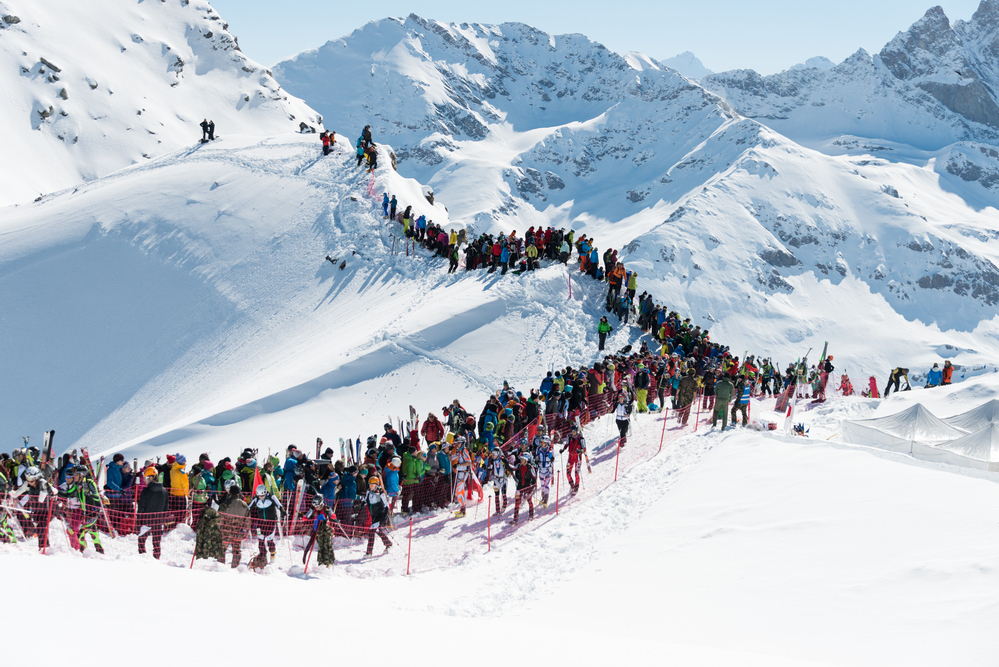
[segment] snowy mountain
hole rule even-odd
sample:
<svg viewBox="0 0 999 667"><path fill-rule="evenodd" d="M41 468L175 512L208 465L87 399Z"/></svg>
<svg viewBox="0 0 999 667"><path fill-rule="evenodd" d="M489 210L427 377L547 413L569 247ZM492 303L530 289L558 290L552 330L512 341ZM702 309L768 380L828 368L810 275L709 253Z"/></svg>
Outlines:
<svg viewBox="0 0 999 667"><path fill-rule="evenodd" d="M9 155L18 155L18 168L5 173L0 185L0 204L30 201L43 194L66 188L191 145L201 138L200 122L207 117L215 121L217 134L262 136L320 129L321 117L299 100L289 97L266 70L243 54L222 18L203 0L172 0L168 2L117 0L89 3L59 1L3 0L0 4L0 83L5 93L0 100L0 121L6 129L5 148Z"/></svg>
<svg viewBox="0 0 999 667"><path fill-rule="evenodd" d="M765 431L773 399L752 399L753 428L719 434L697 413L695 434L656 414L633 414L628 447L620 448L610 415L585 426L592 465L577 496L556 480L555 502L518 527L490 514L489 498L458 520L446 512L416 515L412 563L400 516L390 553L366 559L360 542L337 547L337 567L303 571L304 537L280 537L275 560L257 575L193 557L195 535L183 524L165 536L163 562L135 554L135 537L106 538L107 553L75 552L58 516L47 557L38 557L34 539L0 546L24 610L9 627L16 637L36 633L40 615L57 628L79 625L79 605L53 605L69 580L91 591L113 582L150 580L214 600L248 584L274 600L300 596L302 617L327 618L332 597L358 601L352 613L400 627L416 618L449 629L447 651L480 651L482 635L501 627L546 627L519 642L532 656L588 664L598 659L728 665L987 664L994 657L999 496L996 476L836 440L841 420L885 416L922 401L943 418L997 396L999 345L999 152L992 126L965 115L992 86L988 0L968 25L935 20L893 44L894 61L862 53L827 71L812 67L763 78L745 71L708 76L701 84L642 54L617 55L580 35L551 36L521 24L455 26L415 17L381 20L274 69L284 88L239 53L217 14L199 2L30 3L2 0L0 44L28 67L1 104L19 160L6 160L2 172L10 200L42 199L0 208L0 401L0 452L55 427L57 452L75 445L140 458L210 452L216 461L250 446L269 453L369 434L414 406L421 415L457 399L473 411L504 381L528 390L554 367L584 367L599 358L596 329L607 287L560 263L521 275L447 270L446 261L405 248L397 225L382 218L380 196L389 192L435 222L474 233L552 224L592 235L599 249L616 247L644 289L730 346L788 363L825 343L858 389L900 363L919 370L946 357L962 367L953 386L893 394L888 400L844 397L799 406L794 418L812 430L806 439ZM171 617L173 636L201 636L206 617L190 613L190 596L160 596L155 610ZM130 638L148 634L149 618L130 605L102 605L102 622ZM379 167L372 175L355 165L353 140L370 123L379 146ZM291 95L300 95L339 132L332 155L324 157L315 134L320 116ZM651 339L612 316L611 350ZM215 614L213 634L245 635L245 614ZM196 146L198 119L215 119L221 139ZM288 660L288 643L262 641L254 656ZM15 661L38 660L37 643L13 641L8 648ZM345 642L337 656L371 660L369 642ZM975 72L955 82L944 68L955 61ZM83 651L83 664L107 663L105 651Z"/></svg>
<svg viewBox="0 0 999 667"><path fill-rule="evenodd" d="M994 314L999 276L995 228L999 165L992 146L999 130L950 110L929 92L891 73L881 59L861 52L828 71L813 66L765 78L748 71L709 75L702 87L637 54L621 57L579 36L550 36L522 25L448 25L411 15L406 20L385 19L274 68L281 84L348 128L370 122L376 135L395 145L401 171L430 182L447 202L452 216L480 231L544 224L570 225L628 253L640 266L657 298L713 313L721 329L749 304L754 318L770 318L785 294L789 321L804 302L842 290L844 303L859 298L886 303L898 316L950 330L970 331ZM982 44L989 24L983 19L998 2L987 0L972 21ZM345 80L335 91L323 84L336 72ZM397 90L412 91L400 104Z"/></svg>
<svg viewBox="0 0 999 667"><path fill-rule="evenodd" d="M703 64L692 52L687 51L667 59L659 61L661 64L675 70L687 78L698 80L713 73L710 69L706 68Z"/></svg>
<svg viewBox="0 0 999 667"><path fill-rule="evenodd" d="M907 144L927 150L937 150L958 141L998 142L999 128L995 91L999 89L999 72L995 65L999 42L999 0L984 0L969 22L956 21L952 26L940 7L933 7L905 33L900 33L874 57L862 49L832 69L792 69L766 78L750 70L738 70L711 75L701 82L708 89L718 94L742 114L759 120L796 141L819 145L842 134Z"/></svg>

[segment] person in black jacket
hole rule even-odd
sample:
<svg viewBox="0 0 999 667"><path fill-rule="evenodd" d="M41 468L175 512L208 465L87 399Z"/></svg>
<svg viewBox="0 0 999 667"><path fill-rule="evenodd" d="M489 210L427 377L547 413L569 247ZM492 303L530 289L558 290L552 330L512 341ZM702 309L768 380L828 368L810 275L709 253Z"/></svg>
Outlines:
<svg viewBox="0 0 999 667"><path fill-rule="evenodd" d="M526 499L529 506L529 520L534 518L534 513L533 496L536 484L536 477L533 468L530 464L527 452L522 452L519 456L519 462L517 467L513 471L513 475L516 483L517 489L512 523L517 525L518 521L519 510L522 500Z"/></svg>
<svg viewBox="0 0 999 667"><path fill-rule="evenodd" d="M144 554L146 550L146 539L151 533L154 558L159 559L161 555L161 540L163 532L163 522L166 515L168 502L168 495L164 485L156 481L157 471L154 466L149 466L143 473L147 483L138 500L138 554Z"/></svg>

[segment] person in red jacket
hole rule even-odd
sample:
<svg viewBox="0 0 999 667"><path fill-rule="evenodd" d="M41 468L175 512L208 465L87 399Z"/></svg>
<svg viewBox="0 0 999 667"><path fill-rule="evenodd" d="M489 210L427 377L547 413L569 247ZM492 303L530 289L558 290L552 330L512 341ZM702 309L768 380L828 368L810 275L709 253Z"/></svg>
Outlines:
<svg viewBox="0 0 999 667"><path fill-rule="evenodd" d="M950 385L952 382L952 376L954 368L952 364L949 360L945 360L942 375L942 385Z"/></svg>
<svg viewBox="0 0 999 667"><path fill-rule="evenodd" d="M428 445L434 442L440 442L444 436L444 426L437 418L434 413L430 413L421 430L421 434L425 439Z"/></svg>

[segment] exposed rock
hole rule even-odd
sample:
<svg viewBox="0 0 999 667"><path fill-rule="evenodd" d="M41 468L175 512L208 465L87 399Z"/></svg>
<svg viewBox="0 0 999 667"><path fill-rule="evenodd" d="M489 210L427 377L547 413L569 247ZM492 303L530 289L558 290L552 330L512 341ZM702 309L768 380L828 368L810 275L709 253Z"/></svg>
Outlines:
<svg viewBox="0 0 999 667"><path fill-rule="evenodd" d="M55 72L61 72L61 69L43 57L40 57L40 62L47 67Z"/></svg>

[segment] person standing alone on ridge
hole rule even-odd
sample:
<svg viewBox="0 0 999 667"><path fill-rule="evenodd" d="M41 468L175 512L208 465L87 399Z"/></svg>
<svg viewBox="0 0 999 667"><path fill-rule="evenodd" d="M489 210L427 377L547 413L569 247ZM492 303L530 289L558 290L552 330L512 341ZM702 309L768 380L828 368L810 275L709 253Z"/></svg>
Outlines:
<svg viewBox="0 0 999 667"><path fill-rule="evenodd" d="M598 335L599 341L598 348L599 352L604 350L607 334L614 329L609 324L606 316L602 316L598 325Z"/></svg>

